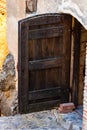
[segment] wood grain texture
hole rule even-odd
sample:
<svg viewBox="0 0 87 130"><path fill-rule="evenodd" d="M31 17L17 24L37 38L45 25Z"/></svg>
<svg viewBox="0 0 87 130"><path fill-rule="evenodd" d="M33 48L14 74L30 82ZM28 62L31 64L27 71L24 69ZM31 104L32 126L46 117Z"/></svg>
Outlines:
<svg viewBox="0 0 87 130"><path fill-rule="evenodd" d="M32 111L36 111L44 109L51 109L51 108L56 106L60 103L69 101L69 97L70 91L69 92L70 86L70 70L71 50L71 33L72 17L68 15L48 14L46 15L41 15L30 18L25 19L20 21L19 24L19 105L19 109L20 113L26 113Z"/></svg>
<svg viewBox="0 0 87 130"><path fill-rule="evenodd" d="M79 77L80 63L80 39L81 35L80 37L81 30L81 26L79 22L75 19L75 23L73 32L74 40L74 55L73 70L73 78L72 93L72 100L77 108L78 105L78 93L79 81Z"/></svg>

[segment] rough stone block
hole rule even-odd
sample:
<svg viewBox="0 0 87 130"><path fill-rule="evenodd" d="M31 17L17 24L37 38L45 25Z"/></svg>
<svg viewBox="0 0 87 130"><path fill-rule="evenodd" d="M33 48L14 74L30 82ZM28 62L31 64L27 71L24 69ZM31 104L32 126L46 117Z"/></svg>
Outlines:
<svg viewBox="0 0 87 130"><path fill-rule="evenodd" d="M0 74L0 101L1 101L0 105L1 109L1 113L6 116L16 114L17 112L18 102L16 101L18 101L17 97L17 93L15 87L15 69L13 56L10 54L6 57L6 58L4 62L2 70Z"/></svg>

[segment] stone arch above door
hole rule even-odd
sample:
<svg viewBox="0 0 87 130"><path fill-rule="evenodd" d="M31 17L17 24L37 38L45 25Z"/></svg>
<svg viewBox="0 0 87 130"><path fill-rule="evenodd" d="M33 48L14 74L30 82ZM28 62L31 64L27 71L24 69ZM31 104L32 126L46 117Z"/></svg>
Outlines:
<svg viewBox="0 0 87 130"><path fill-rule="evenodd" d="M48 13L65 13L70 14L76 18L87 30L87 1L85 0L49 0L51 1L47 0L38 0L37 5L37 14Z"/></svg>

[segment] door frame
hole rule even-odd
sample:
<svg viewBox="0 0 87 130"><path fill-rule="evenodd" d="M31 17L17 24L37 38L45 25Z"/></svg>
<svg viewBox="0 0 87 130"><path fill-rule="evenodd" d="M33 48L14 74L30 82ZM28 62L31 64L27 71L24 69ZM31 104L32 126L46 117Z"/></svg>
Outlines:
<svg viewBox="0 0 87 130"><path fill-rule="evenodd" d="M79 82L79 78L80 64L80 45L81 31L81 25L74 17L74 26L72 30L73 42L74 46L73 44L74 48L73 46L73 70L72 79L71 94L71 101L74 102L74 103L77 108L78 104L78 96Z"/></svg>

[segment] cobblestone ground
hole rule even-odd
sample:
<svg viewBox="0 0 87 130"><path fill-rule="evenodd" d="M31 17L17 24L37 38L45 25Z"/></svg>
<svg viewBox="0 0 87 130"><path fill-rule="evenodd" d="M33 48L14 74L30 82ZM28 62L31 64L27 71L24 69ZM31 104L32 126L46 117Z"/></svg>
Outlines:
<svg viewBox="0 0 87 130"><path fill-rule="evenodd" d="M0 117L0 130L81 130L82 122L82 109L80 106L77 110L71 113L65 114L61 114L57 113L57 111L55 109L50 111L51 110L39 112L27 114L21 115L12 116L8 117Z"/></svg>

